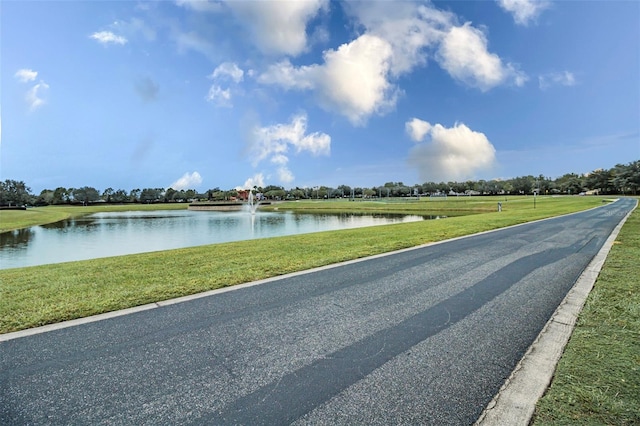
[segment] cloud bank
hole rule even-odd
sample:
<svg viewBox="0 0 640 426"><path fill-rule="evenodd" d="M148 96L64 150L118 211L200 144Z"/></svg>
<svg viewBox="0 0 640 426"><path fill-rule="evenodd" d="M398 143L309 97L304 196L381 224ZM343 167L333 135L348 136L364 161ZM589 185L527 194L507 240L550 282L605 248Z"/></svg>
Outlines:
<svg viewBox="0 0 640 426"><path fill-rule="evenodd" d="M489 51L487 38L483 32L469 23L459 24L454 14L439 10L429 5L406 2L348 2L345 6L346 11L364 31L357 38L334 49L324 50L322 62L308 65L295 65L287 58L269 66L257 79L259 83L279 86L287 90L312 91L322 108L328 111L335 111L348 119L354 125L364 125L370 116L376 114L383 115L394 108L402 92L397 85L398 78L432 59L454 79L463 84L484 92L501 85L523 86L528 78L525 73L519 70L517 65L503 61L498 55Z"/></svg>
<svg viewBox="0 0 640 426"><path fill-rule="evenodd" d="M458 181L471 178L479 171L490 169L495 164L495 148L483 133L477 132L472 130L462 123L456 123L452 128L447 128L439 124L432 125L428 122L417 118L413 118L405 124L405 129L412 140L416 143L410 152L409 165L417 169L420 178L424 181Z"/></svg>

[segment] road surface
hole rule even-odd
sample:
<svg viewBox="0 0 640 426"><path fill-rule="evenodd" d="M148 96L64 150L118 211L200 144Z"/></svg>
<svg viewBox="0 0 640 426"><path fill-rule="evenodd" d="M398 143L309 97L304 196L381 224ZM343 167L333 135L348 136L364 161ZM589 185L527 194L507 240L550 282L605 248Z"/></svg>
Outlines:
<svg viewBox="0 0 640 426"><path fill-rule="evenodd" d="M601 245L636 201L623 199L612 204L584 212L292 276L249 287L104 320L0 342L0 424L91 424L173 424L319 425L352 424L471 424L477 419Z"/></svg>

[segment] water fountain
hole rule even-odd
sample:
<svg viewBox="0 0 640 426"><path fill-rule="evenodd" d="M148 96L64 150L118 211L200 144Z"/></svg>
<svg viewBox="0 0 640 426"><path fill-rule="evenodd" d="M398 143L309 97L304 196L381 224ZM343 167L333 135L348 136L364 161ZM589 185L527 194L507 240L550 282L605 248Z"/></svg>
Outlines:
<svg viewBox="0 0 640 426"><path fill-rule="evenodd" d="M252 215L255 215L256 210L259 204L259 200L256 204L255 198L253 194L253 190L249 190L248 198L248 202L249 210Z"/></svg>

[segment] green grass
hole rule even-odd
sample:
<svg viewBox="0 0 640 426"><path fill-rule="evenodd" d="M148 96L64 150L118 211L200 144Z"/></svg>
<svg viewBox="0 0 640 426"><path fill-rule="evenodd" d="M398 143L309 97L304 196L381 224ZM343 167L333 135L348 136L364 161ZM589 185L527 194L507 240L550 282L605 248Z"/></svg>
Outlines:
<svg viewBox="0 0 640 426"><path fill-rule="evenodd" d="M154 210L167 210L186 209L189 204L179 203L169 203L167 204L135 204L113 205L102 205L98 204L87 206L52 206L32 208L25 210L0 210L0 232L24 228L37 225L52 223L71 218L90 214L98 212L113 211Z"/></svg>
<svg viewBox="0 0 640 426"><path fill-rule="evenodd" d="M271 205L261 206L262 210L287 210L309 212L370 212L412 214L428 215L446 212L453 215L457 212L465 214L497 211L497 203L502 202L504 208L510 203L520 210L524 205L533 209L533 197L469 197L463 196L461 197L451 197L444 199L431 199L424 197L419 200L415 198L382 198L374 200L367 200L357 199L351 202L347 199L327 200L312 200L290 201Z"/></svg>
<svg viewBox="0 0 640 426"><path fill-rule="evenodd" d="M548 198L540 197L534 210L532 198L509 199L501 213L495 212L427 221L229 243L159 252L22 268L0 270L0 334L173 298L338 262L353 259L557 215L601 205L603 199L587 197L572 197ZM478 200L479 205L496 206L496 199Z"/></svg>
<svg viewBox="0 0 640 426"><path fill-rule="evenodd" d="M547 425L640 425L640 212L637 208L624 225L612 249L579 317L577 324L558 366L550 388L537 405L533 424L538 426Z"/></svg>

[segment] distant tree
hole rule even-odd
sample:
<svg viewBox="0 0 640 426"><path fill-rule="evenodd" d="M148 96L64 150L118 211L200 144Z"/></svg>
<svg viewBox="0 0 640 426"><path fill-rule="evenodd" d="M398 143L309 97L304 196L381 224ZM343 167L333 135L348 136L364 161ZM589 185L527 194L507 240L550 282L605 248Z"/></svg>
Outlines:
<svg viewBox="0 0 640 426"><path fill-rule="evenodd" d="M54 191L49 189L44 189L36 199L34 204L39 205L49 205L53 203L54 195Z"/></svg>
<svg viewBox="0 0 640 426"><path fill-rule="evenodd" d="M207 190L206 197L208 201L219 200L220 200L224 199L224 195L220 188L216 187L212 189Z"/></svg>
<svg viewBox="0 0 640 426"><path fill-rule="evenodd" d="M3 182L0 182L0 205L23 205L28 203L31 196L30 194L31 190L23 181L19 181L7 179Z"/></svg>
<svg viewBox="0 0 640 426"><path fill-rule="evenodd" d="M268 185L257 192L261 192L265 194L266 194L273 191L284 191L284 187L280 186L272 185Z"/></svg>
<svg viewBox="0 0 640 426"><path fill-rule="evenodd" d="M52 202L52 204L62 204L69 203L70 201L70 194L69 190L63 187L59 187L54 190L54 192Z"/></svg>
<svg viewBox="0 0 640 426"><path fill-rule="evenodd" d="M602 194L607 194L611 193L614 187L613 179L613 175L611 170L605 170L601 169L592 172L588 174L585 180L585 184L589 189L596 190Z"/></svg>
<svg viewBox="0 0 640 426"><path fill-rule="evenodd" d="M621 164L616 165L613 170L613 183L617 191L621 193L629 193L636 195L640 186L640 160L638 160L625 165Z"/></svg>
<svg viewBox="0 0 640 426"><path fill-rule="evenodd" d="M140 200L141 190L137 188L132 190L131 189L129 196L129 201L132 202L139 202Z"/></svg>
<svg viewBox="0 0 640 426"><path fill-rule="evenodd" d="M279 189L271 189L263 193L266 198L270 199L284 199L286 195L286 191L281 188L277 188Z"/></svg>
<svg viewBox="0 0 640 426"><path fill-rule="evenodd" d="M302 199L306 197L306 194L304 190L300 188L296 187L295 189L290 190L287 196L294 199Z"/></svg>
<svg viewBox="0 0 640 426"><path fill-rule="evenodd" d="M85 187L74 189L72 193L75 201L83 203L83 205L99 200L100 196L99 191L92 187L85 186Z"/></svg>
<svg viewBox="0 0 640 426"><path fill-rule="evenodd" d="M388 197L391 195L391 191L392 187L390 186L379 186L371 189L375 191L375 195L379 197L379 198Z"/></svg>
<svg viewBox="0 0 640 426"><path fill-rule="evenodd" d="M113 188L109 187L103 191L102 198L104 201L109 203L112 202L112 197L114 193L114 192Z"/></svg>
<svg viewBox="0 0 640 426"><path fill-rule="evenodd" d="M178 191L177 191L172 188L169 188L165 191L164 196L164 202L175 202L176 200L176 196L178 193Z"/></svg>
<svg viewBox="0 0 640 426"><path fill-rule="evenodd" d="M573 173L569 173L557 178L554 182L555 186L561 193L568 194L572 194L576 195L584 191L584 176Z"/></svg>
<svg viewBox="0 0 640 426"><path fill-rule="evenodd" d="M400 185L402 186L397 186L395 189L395 196L404 197L408 196L412 194L412 188L409 187L405 185Z"/></svg>
<svg viewBox="0 0 640 426"><path fill-rule="evenodd" d="M363 199L364 198L370 198L376 195L377 193L374 189L368 188L364 188L362 192Z"/></svg>
<svg viewBox="0 0 640 426"><path fill-rule="evenodd" d="M331 188L324 186L319 186L321 187L317 187L314 189L315 193L314 198L321 198L319 199L327 198L330 190Z"/></svg>
<svg viewBox="0 0 640 426"><path fill-rule="evenodd" d="M432 182L426 182L421 185L421 192L424 194L432 194L438 192L438 186L436 183Z"/></svg>
<svg viewBox="0 0 640 426"><path fill-rule="evenodd" d="M139 199L141 203L152 203L156 202L161 201L163 196L164 190L163 188L146 188L141 191Z"/></svg>
<svg viewBox="0 0 640 426"><path fill-rule="evenodd" d="M351 195L352 188L350 186L346 185L340 185L336 188L340 191L340 194L344 196L350 197Z"/></svg>
<svg viewBox="0 0 640 426"><path fill-rule="evenodd" d="M539 191L539 194L548 194L552 187L552 181L541 174L536 178L535 179L534 187L533 190L535 191Z"/></svg>
<svg viewBox="0 0 640 426"><path fill-rule="evenodd" d="M118 203L122 203L130 201L129 200L126 191L122 189L119 189L115 191L111 197L112 202Z"/></svg>
<svg viewBox="0 0 640 426"><path fill-rule="evenodd" d="M220 201L227 200L231 197L230 196L227 191L223 191L219 188L217 187L213 189L211 189L207 192L207 196L208 200L213 201Z"/></svg>
<svg viewBox="0 0 640 426"><path fill-rule="evenodd" d="M517 177L511 180L510 182L513 187L513 191L517 193L524 194L531 194L534 188L535 178L532 176L524 176L520 177Z"/></svg>

